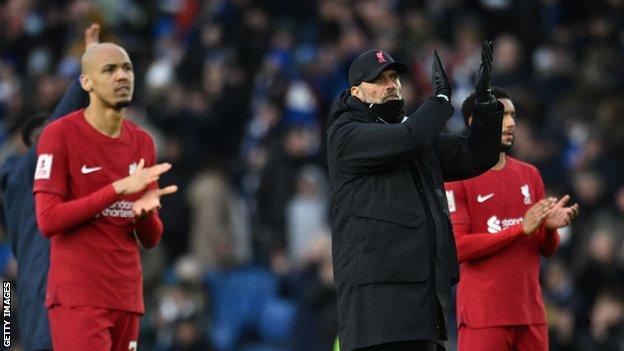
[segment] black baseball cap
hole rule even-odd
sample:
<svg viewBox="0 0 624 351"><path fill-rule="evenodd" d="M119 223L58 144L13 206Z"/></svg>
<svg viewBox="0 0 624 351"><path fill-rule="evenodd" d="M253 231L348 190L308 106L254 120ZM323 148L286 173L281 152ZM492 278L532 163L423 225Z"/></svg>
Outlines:
<svg viewBox="0 0 624 351"><path fill-rule="evenodd" d="M349 82L351 86L356 86L363 82L371 82L385 70L390 69L396 70L400 74L407 72L407 67L404 63L396 61L387 53L383 50L373 49L361 54L358 58L354 60L349 69Z"/></svg>

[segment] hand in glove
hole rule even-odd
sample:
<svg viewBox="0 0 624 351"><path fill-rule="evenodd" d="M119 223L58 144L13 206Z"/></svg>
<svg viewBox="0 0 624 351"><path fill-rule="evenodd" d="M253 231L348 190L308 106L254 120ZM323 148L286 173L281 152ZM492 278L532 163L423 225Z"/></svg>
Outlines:
<svg viewBox="0 0 624 351"><path fill-rule="evenodd" d="M447 97L450 102L452 90L451 85L444 71L442 64L438 55L437 50L434 50L433 59L431 70L431 82L433 87L435 91L435 96L442 95Z"/></svg>
<svg viewBox="0 0 624 351"><path fill-rule="evenodd" d="M491 103L496 101L496 100L491 91L492 65L492 49L493 45L491 41L485 40L483 44L481 56L481 63L479 68L475 77L475 88L477 96L477 103Z"/></svg>

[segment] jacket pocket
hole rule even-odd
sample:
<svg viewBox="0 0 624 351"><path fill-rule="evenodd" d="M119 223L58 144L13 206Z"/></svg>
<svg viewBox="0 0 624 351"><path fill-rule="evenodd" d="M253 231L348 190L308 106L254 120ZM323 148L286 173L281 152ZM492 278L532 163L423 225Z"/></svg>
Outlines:
<svg viewBox="0 0 624 351"><path fill-rule="evenodd" d="M375 283L392 283L425 281L428 277L430 268L428 246L424 224L426 218L419 210L369 202L356 207L354 211L357 234L357 256L356 283L359 285Z"/></svg>

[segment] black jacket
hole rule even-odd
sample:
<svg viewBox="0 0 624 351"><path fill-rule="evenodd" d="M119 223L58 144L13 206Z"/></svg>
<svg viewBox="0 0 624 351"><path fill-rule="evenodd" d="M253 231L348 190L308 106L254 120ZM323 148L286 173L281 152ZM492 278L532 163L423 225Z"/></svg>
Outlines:
<svg viewBox="0 0 624 351"><path fill-rule="evenodd" d="M477 105L468 137L440 134L453 112L452 105L442 98L429 99L403 123L385 124L363 103L346 91L342 93L332 109L327 137L329 174L332 199L331 213L333 246L333 264L338 296L339 341L343 351L401 340L446 340L446 321L452 284L457 284L459 273L454 239L450 222L443 182L464 179L479 175L495 165L499 157L503 104Z"/></svg>

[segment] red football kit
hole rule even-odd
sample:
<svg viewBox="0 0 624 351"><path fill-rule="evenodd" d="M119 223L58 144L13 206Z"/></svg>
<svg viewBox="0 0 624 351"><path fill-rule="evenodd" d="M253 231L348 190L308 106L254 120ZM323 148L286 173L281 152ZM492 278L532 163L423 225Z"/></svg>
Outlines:
<svg viewBox="0 0 624 351"><path fill-rule="evenodd" d="M521 219L529 208L544 197L544 186L537 168L507 156L503 169L489 171L475 178L445 184L460 265L460 279L457 292L457 314L460 338L459 343L460 351L483 349L494 350L508 350L503 346L496 346L497 342L519 346L525 345L531 350L547 350L547 336L545 312L539 281L540 255L551 256L559 245L559 233L541 227L532 235L524 236Z"/></svg>
<svg viewBox="0 0 624 351"><path fill-rule="evenodd" d="M71 324L83 319L105 318L101 323L92 323L95 327L109 325L112 334L135 334L133 341L131 336L123 335L131 341L118 347L124 350L136 345L138 330L138 316L144 313L142 272L138 247L139 242L147 247L155 246L162 236L163 226L156 212L135 223L132 205L143 193L126 196L118 195L111 184L133 173L141 159L145 159L145 168L155 164L155 148L151 136L131 122L124 119L120 136L113 139L99 132L86 121L83 110L78 110L48 125L40 137L37 149L38 157L34 180L34 188L38 226L45 236L51 238L50 266L45 306L50 308L50 321L55 349L80 349L88 346L95 348L94 343L77 345L60 344L69 338L58 332L71 330ZM135 320L125 321L115 311L125 313ZM115 344L118 340L105 340L102 349ZM72 338L85 338L89 333L83 332ZM158 185L154 182L148 189L155 189ZM123 330L115 330L121 325Z"/></svg>

